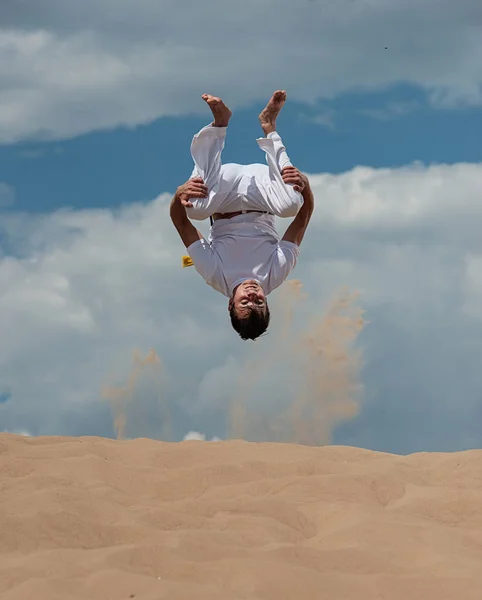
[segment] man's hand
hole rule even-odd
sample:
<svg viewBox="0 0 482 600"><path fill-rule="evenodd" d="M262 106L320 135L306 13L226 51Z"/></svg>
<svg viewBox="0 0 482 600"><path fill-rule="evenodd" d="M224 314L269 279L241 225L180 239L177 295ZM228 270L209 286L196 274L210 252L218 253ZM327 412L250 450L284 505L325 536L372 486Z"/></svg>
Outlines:
<svg viewBox="0 0 482 600"><path fill-rule="evenodd" d="M300 246L309 223L314 209L314 197L308 178L304 175L297 172L302 181L303 187L301 191L303 198L303 204L292 222L281 240L290 242ZM285 180L284 175L282 180ZM293 173L293 179L295 176Z"/></svg>
<svg viewBox="0 0 482 600"><path fill-rule="evenodd" d="M208 194L208 190L204 183L202 178L197 177L189 180L185 183L178 187L176 191L175 198L185 207L191 207L193 206L189 199L196 198L206 198Z"/></svg>
<svg viewBox="0 0 482 600"><path fill-rule="evenodd" d="M294 186L294 190L298 192L302 193L306 185L308 185L308 179L296 168L292 166L287 166L282 171L282 178L285 184Z"/></svg>
<svg viewBox="0 0 482 600"><path fill-rule="evenodd" d="M186 214L186 207L192 206L190 198L203 198L207 196L208 191L201 178L195 178L190 180L178 187L176 193L172 199L170 206L170 214L172 221L180 236L186 248L198 240L203 238L202 234L193 226Z"/></svg>

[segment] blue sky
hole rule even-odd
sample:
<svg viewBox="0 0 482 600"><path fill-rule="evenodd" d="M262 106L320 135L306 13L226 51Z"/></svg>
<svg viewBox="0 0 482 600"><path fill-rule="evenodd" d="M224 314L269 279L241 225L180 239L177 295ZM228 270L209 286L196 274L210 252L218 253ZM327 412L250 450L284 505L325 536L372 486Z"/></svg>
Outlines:
<svg viewBox="0 0 482 600"><path fill-rule="evenodd" d="M208 438L228 436L232 402L248 411L243 435L249 439L271 439L285 407L302 400L307 421L317 425L313 443L331 442L402 453L424 450L458 450L482 445L478 424L482 413L482 251L480 191L482 187L482 9L479 0L351 1L308 0L295 6L287 0L187 1L182 8L167 0L117 0L114 20L110 0L86 0L81 4L63 0L5 0L0 13L0 430L44 434L116 436L113 413L127 412L126 436L165 437L165 403L171 410L172 440L197 430ZM278 122L293 163L310 176L317 204L293 278L300 281L307 298L294 300L291 283L273 294L271 333L254 345L241 343L229 327L225 302L191 270L179 267L184 250L167 216L171 193L192 173L189 145L193 134L210 120L200 96L204 91L222 96L234 111L224 155L225 162L256 162L264 159L254 140L260 135L257 116L270 94L277 88L287 89L288 101ZM360 292L356 302L368 323L355 334L356 310L342 323L336 313L345 288ZM152 347L161 363L132 361L136 348L144 359ZM287 337L286 307L293 301L295 319ZM111 385L118 388L114 408L102 397ZM133 377L137 381L131 395L126 387ZM335 375L339 386L329 393Z"/></svg>
<svg viewBox="0 0 482 600"><path fill-rule="evenodd" d="M162 118L148 125L89 133L72 139L45 143L31 142L3 145L0 150L0 179L15 188L16 201L11 210L46 211L68 206L76 208L115 206L125 203L150 200L162 191L172 191L190 176L192 163L189 151L189 145L193 134L209 121L209 112L203 117L186 116L175 118ZM482 129L482 111L478 107L433 110L428 104L424 92L413 86L399 85L382 92L340 95L332 100L317 102L315 106L294 102L286 105L278 125L293 161L304 171L339 173L360 165L376 167L396 167L416 161L435 163L477 162L482 160L482 148L479 140ZM263 159L254 141L260 134L257 115L263 106L262 101L236 112L230 124L229 135L224 155L226 162L257 162Z"/></svg>

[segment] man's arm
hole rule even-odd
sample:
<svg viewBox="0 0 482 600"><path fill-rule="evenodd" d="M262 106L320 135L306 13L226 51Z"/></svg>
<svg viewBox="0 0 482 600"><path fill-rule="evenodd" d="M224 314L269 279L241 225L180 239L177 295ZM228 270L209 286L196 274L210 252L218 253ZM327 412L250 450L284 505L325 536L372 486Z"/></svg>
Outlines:
<svg viewBox="0 0 482 600"><path fill-rule="evenodd" d="M196 198L203 198L207 197L208 191L201 178L195 178L178 187L176 193L173 198L170 205L170 213L171 219L183 242L186 248L198 240L203 239L203 235L193 226L186 213L186 206L193 206L189 199Z"/></svg>
<svg viewBox="0 0 482 600"><path fill-rule="evenodd" d="M287 229L282 239L284 241L292 242L298 246L300 246L314 209L314 197L307 177L298 173L298 176L300 176L304 186L296 185L301 192L304 201L302 206L297 215ZM286 168L283 173L283 178L286 183L290 183L290 172L284 173L288 170L293 168Z"/></svg>

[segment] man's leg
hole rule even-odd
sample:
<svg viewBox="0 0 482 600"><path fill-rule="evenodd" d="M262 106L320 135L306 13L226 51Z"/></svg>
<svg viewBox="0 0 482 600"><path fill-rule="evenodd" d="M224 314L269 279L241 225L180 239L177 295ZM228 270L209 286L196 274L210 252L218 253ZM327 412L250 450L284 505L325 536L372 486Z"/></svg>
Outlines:
<svg viewBox="0 0 482 600"><path fill-rule="evenodd" d="M225 142L226 130L232 114L228 107L223 103L221 99L204 93L202 97L211 109L214 119L212 124L204 128L194 136L191 146L191 153L195 166L191 178L198 177L202 178L209 191L207 198L191 200L193 206L186 209L187 216L194 220L203 220L218 211L223 199L218 192L222 164L221 157Z"/></svg>
<svg viewBox="0 0 482 600"><path fill-rule="evenodd" d="M303 203L303 196L295 190L293 186L284 183L282 177L282 170L286 167L292 165L280 136L276 130L276 120L286 100L286 92L277 90L273 95L264 110L260 113L259 118L265 137L258 140L258 144L265 152L268 165L268 174L260 178L260 190L268 210L279 217L295 217Z"/></svg>

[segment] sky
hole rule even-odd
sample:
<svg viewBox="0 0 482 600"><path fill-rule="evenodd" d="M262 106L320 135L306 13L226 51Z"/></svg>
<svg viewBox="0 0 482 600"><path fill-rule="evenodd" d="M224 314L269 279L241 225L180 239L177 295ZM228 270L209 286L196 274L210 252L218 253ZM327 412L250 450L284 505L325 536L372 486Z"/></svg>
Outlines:
<svg viewBox="0 0 482 600"><path fill-rule="evenodd" d="M482 203L482 4L477 0L345 0L335 3L322 0L168 1L164 0L3 0L0 4L0 431L37 435L119 435L163 439L244 437L248 439L347 444L388 452L453 451L482 446ZM293 164L309 176L315 196L315 211L290 280L270 297L273 318L269 334L253 344L242 342L230 327L225 299L207 286L194 270L180 268L184 249L169 219L168 205L176 187L187 180L193 167L188 147L194 133L211 121L201 93L220 95L233 111L223 158L227 162L261 162L257 115L275 89L286 89L288 98L277 125ZM305 433L279 419L291 405L302 407ZM290 224L279 219L281 233Z"/></svg>

